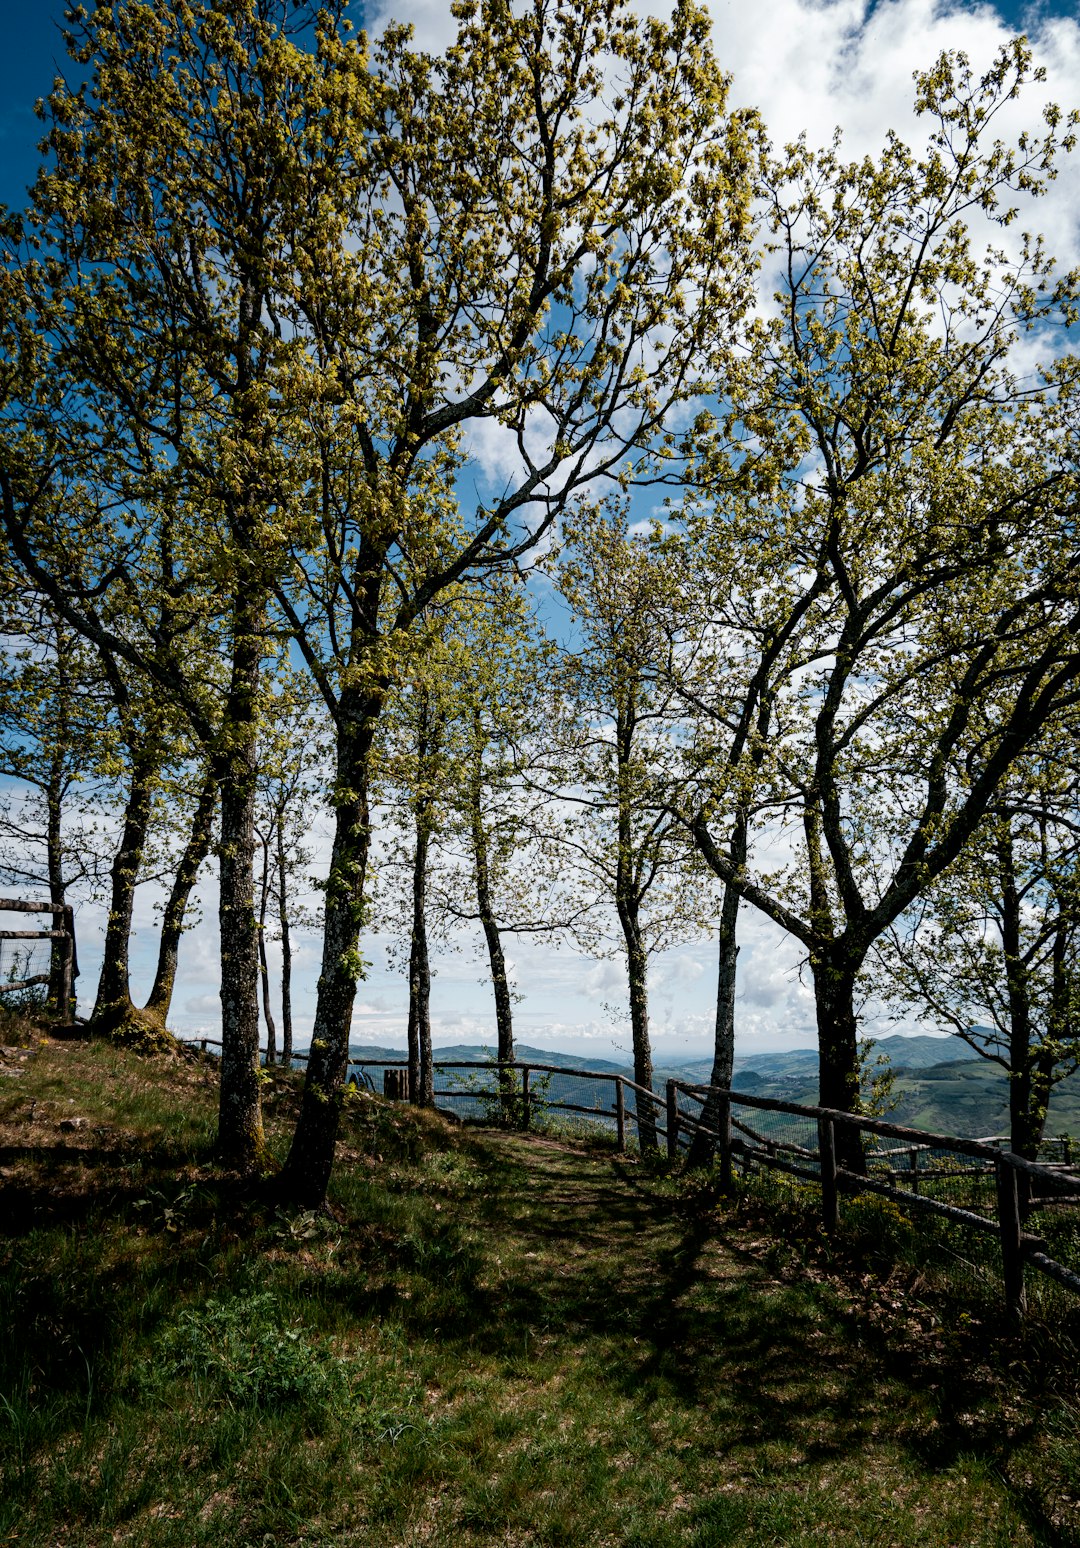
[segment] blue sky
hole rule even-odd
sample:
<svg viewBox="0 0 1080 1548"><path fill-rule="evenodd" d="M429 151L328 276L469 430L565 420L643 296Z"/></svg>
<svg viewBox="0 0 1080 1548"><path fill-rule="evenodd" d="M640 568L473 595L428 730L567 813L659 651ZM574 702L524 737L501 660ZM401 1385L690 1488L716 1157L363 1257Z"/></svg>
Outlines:
<svg viewBox="0 0 1080 1548"><path fill-rule="evenodd" d="M36 146L42 128L33 111L35 99L48 93L56 73L68 65L57 23L63 18L63 4L44 3L28 5L15 0L1 0L3 49L0 53L0 201L11 206L21 205L38 163Z"/></svg>
<svg viewBox="0 0 1080 1548"><path fill-rule="evenodd" d="M851 152L874 152L888 128L910 135L911 72L930 64L942 48L964 48L978 70L1013 31L1026 30L1050 76L1045 94L1068 108L1080 104L1080 29L1075 5L1058 1L1035 8L921 0L773 0L712 0L717 53L733 76L733 101L759 106L776 142L785 142L805 129L812 143L825 141L839 124ZM620 960L596 962L523 942L511 948L522 1001L517 1010L518 1037L522 1042L616 1058L630 1040L604 1009L626 997ZM0 202L19 207L35 172L41 127L33 113L34 100L47 92L66 59L56 23L63 17L63 0L0 0ZM748 912L739 970L741 1050L811 1045L814 1040L812 997L793 945ZM715 992L714 945L705 939L668 954L656 964L651 984L655 1047L660 1058L694 1057L709 1048ZM467 951L443 957L432 991L436 1042L494 1042L493 1014L481 964ZM175 1004L178 1029L213 1031L217 1022L216 898L212 882L203 891L203 918L186 940ZM375 941L364 946L374 963L353 1025L356 1040L402 1044L406 1005L401 977L386 966L384 950ZM1080 153L1038 210L1038 223L1064 266L1080 257ZM375 32L391 14L414 22L420 44L435 49L446 44L451 23L447 0L373 1L356 15ZM302 942L297 966L297 1015L303 1043L312 1010L318 942ZM84 996L92 992L102 911L86 908L80 922ZM146 900L133 958L137 974L149 967L155 934ZM1037 116L1038 93L1021 107L1029 122ZM641 0L640 9L666 10L667 0Z"/></svg>

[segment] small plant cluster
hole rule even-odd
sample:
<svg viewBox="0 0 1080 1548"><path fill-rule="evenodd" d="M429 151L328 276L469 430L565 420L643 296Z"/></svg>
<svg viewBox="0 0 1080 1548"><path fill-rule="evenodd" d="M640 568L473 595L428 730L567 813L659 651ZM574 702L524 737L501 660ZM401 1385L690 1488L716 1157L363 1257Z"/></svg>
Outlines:
<svg viewBox="0 0 1080 1548"><path fill-rule="evenodd" d="M190 1376L201 1398L239 1406L270 1408L294 1405L314 1416L341 1409L352 1398L353 1376L349 1362L332 1353L298 1326L283 1324L277 1300L269 1291L221 1300L210 1299L200 1308L185 1310L161 1342L163 1369L170 1375Z"/></svg>
<svg viewBox="0 0 1080 1548"><path fill-rule="evenodd" d="M388 1347L369 1360L340 1354L288 1313L274 1292L238 1292L232 1296L208 1299L200 1306L183 1310L157 1346L157 1363L145 1381L150 1389L177 1378L190 1381L197 1405L212 1409L230 1409L269 1416L292 1413L313 1433L332 1427L380 1443L422 1424L416 1407L419 1391L416 1380L401 1370L393 1338L382 1340Z"/></svg>

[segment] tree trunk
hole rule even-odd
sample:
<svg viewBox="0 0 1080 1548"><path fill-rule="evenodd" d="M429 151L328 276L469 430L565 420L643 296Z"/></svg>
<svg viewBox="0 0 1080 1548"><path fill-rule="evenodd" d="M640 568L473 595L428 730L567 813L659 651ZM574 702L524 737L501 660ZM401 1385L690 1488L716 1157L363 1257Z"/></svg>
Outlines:
<svg viewBox="0 0 1080 1548"><path fill-rule="evenodd" d="M62 740L59 736L50 762L49 775L45 791L47 819L46 838L46 855L50 900L54 909L62 909L66 901L66 886L63 869L62 818L63 792L63 764L64 752ZM73 991L70 1003L64 1005L65 989L64 947L62 942L54 941L51 948L47 1008L48 1014L63 1022L70 1022L78 1009ZM72 985L77 972L74 942L72 940ZM61 913L53 913L52 926L60 929Z"/></svg>
<svg viewBox="0 0 1080 1548"><path fill-rule="evenodd" d="M512 1002L500 932L492 898L488 841L483 821L482 800L483 787L482 774L483 748L479 713L474 711L474 743L470 787L470 824L475 866L475 876L478 912L485 937L491 974L496 1015L497 1037L497 1057L501 1065L513 1063L515 1056L513 1032ZM509 1070L500 1068L499 1079L504 1119L508 1117L513 1094L513 1076Z"/></svg>
<svg viewBox="0 0 1080 1548"><path fill-rule="evenodd" d="M738 947L736 930L740 898L735 884L727 883L723 890L719 930L717 1001L713 1065L710 1077L711 1090L702 1109L701 1124L715 1132L720 1120L720 1105L716 1090L730 1090L733 1077L735 1029L735 1003ZM715 1153L716 1140L699 1130L693 1134L688 1156L688 1164L695 1167L709 1165Z"/></svg>
<svg viewBox="0 0 1080 1548"><path fill-rule="evenodd" d="M416 811L412 893L412 918L410 943L408 1039L411 1099L417 1105L429 1107L434 1103L430 1006L430 967L426 920L426 888L429 841L426 802Z"/></svg>
<svg viewBox="0 0 1080 1548"><path fill-rule="evenodd" d="M210 769L201 789L189 836L182 854L163 916L154 982L143 1012L164 1028L169 1014L187 906L200 869L210 851L213 837L213 820L217 805L218 784L214 772Z"/></svg>
<svg viewBox="0 0 1080 1548"><path fill-rule="evenodd" d="M856 961L840 949L828 955L819 949L811 953L819 1048L819 1104L824 1107L854 1114L860 1111L860 1080L857 1019L854 1007L855 983L861 960ZM861 1135L852 1125L838 1124L836 1135L837 1159L841 1166L860 1174L866 1170Z"/></svg>
<svg viewBox="0 0 1080 1548"><path fill-rule="evenodd" d="M222 1048L219 1111L218 1155L225 1164L245 1170L259 1169L267 1162L259 1090L258 929L255 915L254 886L257 698L260 678L262 607L240 591L233 605L233 659L229 693L224 709L218 767L221 790L220 901Z"/></svg>
<svg viewBox="0 0 1080 1548"><path fill-rule="evenodd" d="M632 824L632 787L631 768L635 720L632 703L619 708L616 730L618 809L618 847L615 887L615 899L626 947L635 1083L652 1092L652 1068L648 1013L647 958L639 922L640 897L634 873L634 850ZM643 1154L657 1151L655 1106L636 1092L635 1097L640 1149Z"/></svg>
<svg viewBox="0 0 1080 1548"><path fill-rule="evenodd" d="M1009 1017L1009 1068L1010 1147L1016 1153L1032 1161L1036 1160L1045 1121L1050 1086L1038 1079L1037 1058L1032 1046L1031 992L1022 944L1022 906L1017 880L1011 828L1007 825L995 846L1001 892L1001 927Z"/></svg>
<svg viewBox="0 0 1080 1548"><path fill-rule="evenodd" d="M647 977L647 956L642 943L633 901L624 900L619 907L626 942L635 1083L651 1092L653 1076L649 1031ZM635 1096L640 1149L643 1154L655 1152L657 1148L655 1107L637 1092Z"/></svg>
<svg viewBox="0 0 1080 1548"><path fill-rule="evenodd" d="M478 887L478 906L486 940L495 1001L497 1032L497 1057L500 1063L499 1081L505 1110L513 1093L513 1073L504 1066L513 1063L515 1057L512 1018L512 1005L499 927L490 909L490 898L486 899Z"/></svg>
<svg viewBox="0 0 1080 1548"><path fill-rule="evenodd" d="M413 1103L427 1108L434 1105L433 1061L430 1016L430 963L426 919L426 893L429 851L434 801L433 784L440 726L426 688L417 692L418 714L416 748L416 783L413 795L413 810L415 839L412 881L412 915L410 939L408 1033L410 1096Z"/></svg>
<svg viewBox="0 0 1080 1548"><path fill-rule="evenodd" d="M291 994L291 942L287 888L287 866L284 840L283 815L279 810L277 836L278 908L282 955L282 1047L281 1062L286 1069L291 1068L293 1049L293 1032Z"/></svg>
<svg viewBox="0 0 1080 1548"><path fill-rule="evenodd" d="M110 1034L121 1031L137 1014L131 999L129 963L131 929L137 881L150 821L154 787L160 768L160 749L148 739L134 751L131 780L120 842L113 863L109 914L97 994L91 1021L95 1029Z"/></svg>
<svg viewBox="0 0 1080 1548"><path fill-rule="evenodd" d="M349 1038L356 985L363 972L357 944L363 919L366 875L370 847L369 758L382 699L380 694L369 696L358 706L343 699L339 715L341 722L335 792L336 822L330 869L326 890L324 941L314 1028L299 1118L280 1183L286 1195L310 1208L323 1205L332 1170L340 1112L348 1065Z"/></svg>
<svg viewBox="0 0 1080 1548"><path fill-rule="evenodd" d="M270 834L262 841L263 857L259 899L258 942L260 977L262 991L263 1013L267 1031L266 1066L271 1067L276 1063L276 1027L273 1015L266 947L266 920L269 902L270 884L269 872L270 866Z"/></svg>
<svg viewBox="0 0 1080 1548"><path fill-rule="evenodd" d="M1040 1078L1037 1061L1029 1055L1022 1066L1013 1066L1009 1079L1010 1147L1013 1152L1031 1161L1036 1161L1041 1143L1050 1091L1050 1082Z"/></svg>

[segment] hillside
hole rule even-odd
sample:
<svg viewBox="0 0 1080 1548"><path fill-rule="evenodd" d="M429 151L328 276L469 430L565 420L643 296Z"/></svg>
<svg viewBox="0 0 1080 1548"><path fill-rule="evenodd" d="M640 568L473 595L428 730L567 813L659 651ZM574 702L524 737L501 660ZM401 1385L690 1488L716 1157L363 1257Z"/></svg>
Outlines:
<svg viewBox="0 0 1080 1548"><path fill-rule="evenodd" d="M946 1046L955 1057L943 1062L921 1062L931 1050L918 1049L909 1063L905 1058L907 1039L883 1039L873 1053L890 1052L896 1077L892 1094L895 1104L888 1116L896 1122L931 1132L974 1138L1008 1133L1008 1076L1000 1066L983 1059L959 1039L950 1039ZM804 1058L786 1054L754 1060L754 1066L737 1069L733 1085L748 1093L812 1105L817 1103L816 1056L806 1051ZM1059 1083L1051 1096L1045 1132L1048 1138L1065 1134L1080 1139L1080 1072ZM938 1039L911 1039L915 1042L942 1045Z"/></svg>
<svg viewBox="0 0 1080 1548"><path fill-rule="evenodd" d="M927 1280L927 1266L882 1256L881 1211L849 1207L846 1235L823 1254L813 1234L752 1192L728 1205L700 1183L550 1138L467 1131L361 1094L348 1104L329 1214L313 1215L278 1205L271 1181L248 1184L213 1167L214 1067L187 1053L150 1060L100 1044L71 1043L0 1052L0 1210L8 1228L0 1253L0 1540L31 1548L270 1548L470 1548L623 1545L653 1548L836 1544L932 1548L1075 1543L1080 1465L1067 1385L1054 1397L1044 1341L1037 1376L1027 1376L1025 1345L1000 1340L994 1309ZM271 1070L265 1088L269 1143L281 1155L296 1107L296 1077Z"/></svg>

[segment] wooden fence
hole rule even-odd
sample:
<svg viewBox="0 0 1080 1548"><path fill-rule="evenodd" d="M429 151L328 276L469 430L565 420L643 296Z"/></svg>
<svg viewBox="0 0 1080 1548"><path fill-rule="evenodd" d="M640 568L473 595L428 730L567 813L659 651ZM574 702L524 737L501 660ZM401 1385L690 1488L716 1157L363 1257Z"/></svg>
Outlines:
<svg viewBox="0 0 1080 1548"><path fill-rule="evenodd" d="M55 927L50 930L0 930L0 940L53 941L60 943L59 962L55 987L58 1013L62 1019L67 1020L72 1012L75 970L74 947L74 920L72 907L68 905L57 906L47 902L0 898L0 912L45 913L52 915ZM21 980L0 984L0 989L20 990L40 985L53 985L52 971L33 975ZM63 922L58 929L55 922L58 918Z"/></svg>
<svg viewBox="0 0 1080 1548"><path fill-rule="evenodd" d="M878 1119L670 1079L663 1097L620 1074L529 1062L482 1061L434 1061L434 1072L467 1072L468 1083L435 1089L436 1101L473 1101L475 1111L506 1115L526 1130L535 1126L538 1111L573 1113L614 1131L618 1149L623 1152L635 1122L641 1139L640 1106L649 1104L653 1120L646 1128L661 1137L670 1160L677 1159L696 1133L703 1132L714 1144L723 1179L735 1172L779 1171L817 1186L824 1229L833 1234L839 1227L843 1199L871 1193L891 1199L908 1212L936 1215L969 1232L998 1238L1006 1305L1011 1316L1022 1317L1026 1308L1025 1271L1032 1268L1080 1295L1080 1272L1051 1255L1045 1238L1027 1227L1039 1211L1080 1211L1080 1176L1065 1163L1032 1163L993 1143L928 1133ZM564 1100L545 1091L537 1098L534 1075L593 1082L612 1088L609 1106ZM409 1099L407 1060L350 1060L350 1080L357 1084L368 1070L383 1071L383 1094L400 1101ZM803 1144L749 1121L753 1113L799 1120L807 1132ZM499 1077L509 1075L516 1083L508 1092ZM203 1051L219 1039L201 1038ZM714 1115L711 1125L703 1122L703 1112ZM307 1054L297 1053L293 1061L304 1063ZM855 1157L859 1165L845 1165L843 1159ZM952 1187L954 1199L941 1196Z"/></svg>
<svg viewBox="0 0 1080 1548"><path fill-rule="evenodd" d="M626 1151L628 1135L638 1120L637 1103L651 1104L654 1132L667 1143L667 1125L657 1117L667 1112L667 1099L619 1074L538 1063L486 1061L435 1061L433 1072L467 1072L464 1082L434 1090L436 1101L472 1102L480 1110L496 1108L512 1112L522 1128L532 1129L537 1111L573 1113L614 1130L619 1151ZM598 1082L613 1086L611 1106L605 1107L561 1100L547 1092L537 1093L532 1076L537 1075ZM393 1100L410 1100L407 1059L350 1059L350 1082L358 1085L367 1069L383 1072L383 1094ZM500 1072L517 1078L520 1083L510 1094L500 1089L498 1078ZM220 1038L202 1037L194 1040L203 1052L220 1047ZM293 1063L305 1064L308 1056L302 1051L293 1054ZM485 1076L493 1077L487 1085L479 1084Z"/></svg>
<svg viewBox="0 0 1080 1548"><path fill-rule="evenodd" d="M1026 1309L1025 1268L1034 1268L1074 1293L1080 1293L1080 1272L1050 1255L1045 1237L1027 1228L1036 1213L1049 1210L1080 1211L1080 1178L1067 1163L1035 1163L984 1141L934 1134L872 1118L676 1081L668 1081L668 1156L678 1155L681 1129L706 1132L715 1143L722 1170L778 1170L818 1185L823 1226L830 1234L839 1227L842 1199L869 1192L892 1199L910 1213L928 1213L950 1221L969 1232L995 1236L999 1242L1006 1307L1018 1319ZM802 1119L816 1130L816 1145L803 1145L766 1134L733 1114L733 1108ZM679 1106L680 1096L715 1114L715 1128ZM966 1202L962 1205L940 1196L946 1184L963 1183ZM844 1165L840 1157L861 1157L861 1166ZM920 1167L920 1158L929 1158L931 1165ZM883 1148L881 1141L894 1141L892 1148Z"/></svg>

